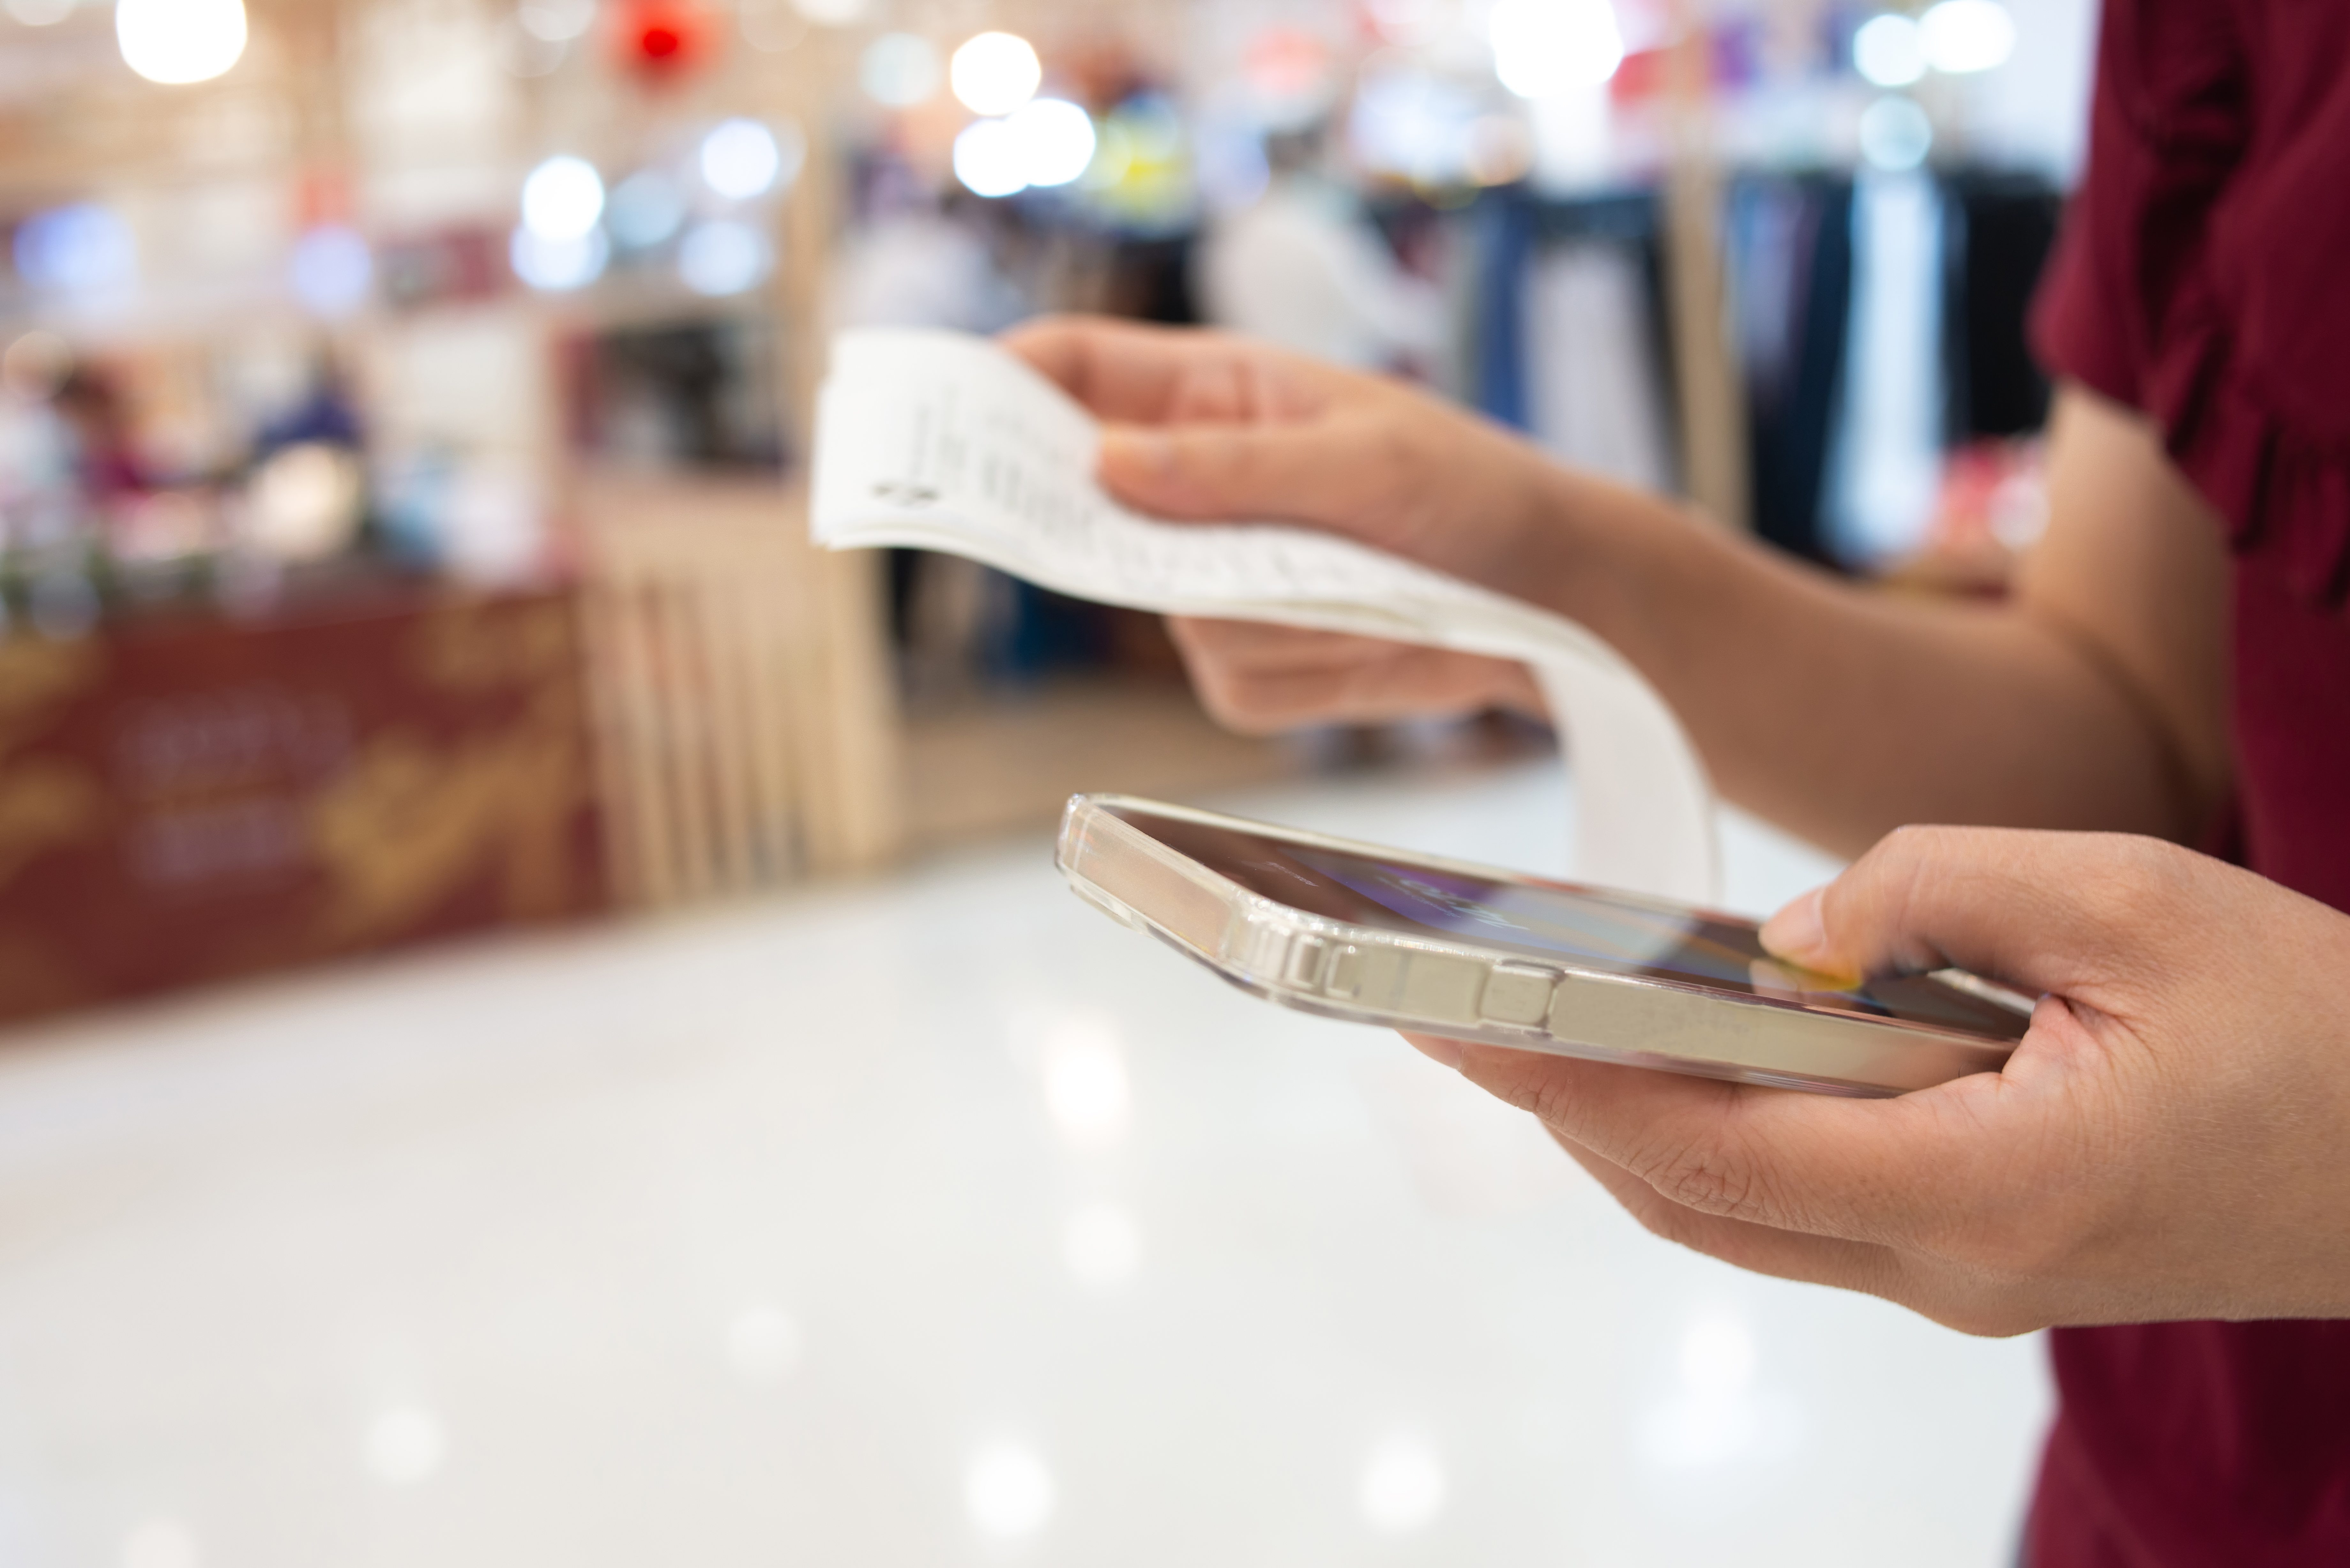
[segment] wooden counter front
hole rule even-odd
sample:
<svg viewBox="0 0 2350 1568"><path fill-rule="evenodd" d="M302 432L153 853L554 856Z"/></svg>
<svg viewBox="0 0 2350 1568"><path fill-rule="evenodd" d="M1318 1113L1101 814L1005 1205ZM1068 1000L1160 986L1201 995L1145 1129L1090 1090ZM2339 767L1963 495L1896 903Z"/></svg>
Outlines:
<svg viewBox="0 0 2350 1568"><path fill-rule="evenodd" d="M369 950L471 929L584 915L607 906L574 603L567 593L469 598L405 598L360 609L258 623L212 621L130 628L68 641L20 636L0 640L0 1020Z"/></svg>

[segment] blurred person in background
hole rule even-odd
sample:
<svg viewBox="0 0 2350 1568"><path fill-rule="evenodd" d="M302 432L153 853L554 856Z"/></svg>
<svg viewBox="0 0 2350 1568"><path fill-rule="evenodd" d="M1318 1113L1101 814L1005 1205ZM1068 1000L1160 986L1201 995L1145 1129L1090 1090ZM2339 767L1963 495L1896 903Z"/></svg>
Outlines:
<svg viewBox="0 0 2350 1568"><path fill-rule="evenodd" d="M142 488L143 483L136 455L130 420L120 392L104 370L86 365L76 365L54 395L54 406L70 431L81 490L92 505L100 507Z"/></svg>
<svg viewBox="0 0 2350 1568"><path fill-rule="evenodd" d="M2008 1067L1885 1102L1841 1100L1434 1040L1420 1046L1544 1123L1651 1231L1752 1270L1876 1293L1971 1333L2050 1327L2060 1402L2025 1536L2031 1568L2350 1563L2350 8L2259 0L2110 0L2104 16L2088 172L2038 307L2040 349L2063 379L2050 438L2051 521L2007 599L1994 605L1909 601L1856 588L1734 537L1672 503L1552 464L1517 439L1401 387L1238 339L1075 320L1027 328L1012 344L1106 419L1102 476L1129 504L1175 518L1288 520L1339 533L1575 617L1620 649L1679 710L1729 797L1858 863L1772 919L1764 940L1785 958L1841 973L1966 966L2043 997ZM1268 626L1185 622L1176 634L1211 709L1242 729L1541 704L1521 666Z"/></svg>
<svg viewBox="0 0 2350 1568"><path fill-rule="evenodd" d="M1253 202L1211 223L1197 264L1199 290L1206 320L1217 326L1336 364L1369 369L1394 369L1429 358L1440 345L1444 322L1438 291L1406 271L1362 211L1357 195L1324 174L1325 136L1319 129L1274 134L1267 141L1268 184Z"/></svg>

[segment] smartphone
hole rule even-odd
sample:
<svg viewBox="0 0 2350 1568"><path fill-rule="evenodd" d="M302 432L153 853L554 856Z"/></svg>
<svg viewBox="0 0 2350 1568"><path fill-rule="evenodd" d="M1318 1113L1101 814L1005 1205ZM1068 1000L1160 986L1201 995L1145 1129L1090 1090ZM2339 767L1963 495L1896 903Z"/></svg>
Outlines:
<svg viewBox="0 0 2350 1568"><path fill-rule="evenodd" d="M1617 891L1558 882L1136 798L1076 794L1065 811L1055 859L1076 893L1120 922L1159 938L1255 996L1313 1013L1419 1033L1737 1081L1852 1096L1887 1096L2002 1066L2027 1028L2033 1000L1958 970L1886 977L1850 986L1770 957L1752 922Z"/></svg>

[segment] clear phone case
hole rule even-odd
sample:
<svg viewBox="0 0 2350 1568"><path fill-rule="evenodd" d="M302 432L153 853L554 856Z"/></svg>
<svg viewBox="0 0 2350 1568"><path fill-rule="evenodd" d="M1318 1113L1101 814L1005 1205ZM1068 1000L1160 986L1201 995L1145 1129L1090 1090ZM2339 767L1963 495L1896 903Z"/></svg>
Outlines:
<svg viewBox="0 0 2350 1568"><path fill-rule="evenodd" d="M1570 958L1537 958L1445 936L1409 934L1328 919L1267 898L1162 843L1114 814L1120 808L1260 836L1312 848L1416 863L1434 870L1539 887L1539 882L1502 871L1128 797L1076 794L1067 803L1055 859L1076 893L1120 922L1159 938L1254 995L1308 1012L1419 1033L1751 1083L1855 1096L1891 1096L2002 1065L2013 1042L1682 982L1577 967ZM2010 1008L2029 1003L1970 976L1937 976Z"/></svg>

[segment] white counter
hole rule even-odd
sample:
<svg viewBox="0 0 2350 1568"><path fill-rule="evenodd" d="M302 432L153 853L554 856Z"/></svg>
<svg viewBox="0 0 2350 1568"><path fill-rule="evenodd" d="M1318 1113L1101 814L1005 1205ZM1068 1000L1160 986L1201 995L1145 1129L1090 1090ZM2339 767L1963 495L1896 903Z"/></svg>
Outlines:
<svg viewBox="0 0 2350 1568"><path fill-rule="evenodd" d="M1745 1276L1647 1237L1523 1119L1381 1033L1270 1009L1089 910L1061 888L1041 836L889 881L649 925L452 950L17 1033L0 1052L0 1562L46 1568L647 1568L657 1565L1229 1564L2004 1564L2048 1401L2039 1344L1970 1342L1882 1303ZM1566 839L1554 769L1314 786L1218 804L1329 831L1555 870ZM1827 872L1825 861L1733 824L1731 904L1760 912Z"/></svg>

